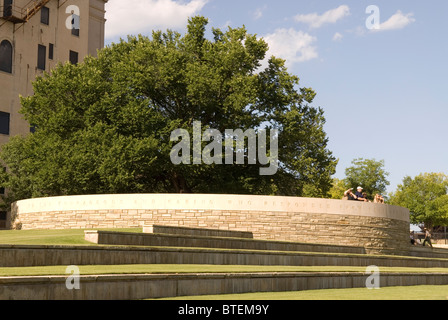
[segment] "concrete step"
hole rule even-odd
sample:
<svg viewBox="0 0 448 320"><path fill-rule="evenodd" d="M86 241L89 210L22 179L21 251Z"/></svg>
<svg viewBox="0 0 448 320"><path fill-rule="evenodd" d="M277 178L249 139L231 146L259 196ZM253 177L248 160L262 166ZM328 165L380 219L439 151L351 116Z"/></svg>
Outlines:
<svg viewBox="0 0 448 320"><path fill-rule="evenodd" d="M448 249L435 247L433 248L427 247L423 247L411 246L408 254L409 256L420 257L431 258L448 259Z"/></svg>
<svg viewBox="0 0 448 320"><path fill-rule="evenodd" d="M369 274L357 273L286 273L233 273L211 274L169 274L147 275L103 275L79 276L79 290L66 290L67 276L49 276L0 278L0 300L129 300L203 295L232 294L258 292L280 292L325 289L365 288L368 281ZM441 285L448 285L448 274L421 274L381 273L378 280L379 288L394 286ZM164 311L164 316L176 318L177 312L168 309Z"/></svg>
<svg viewBox="0 0 448 320"><path fill-rule="evenodd" d="M448 268L448 259L441 259L412 257L353 254L283 251L253 250L230 249L194 248L153 247L111 246L44 246L0 245L0 267L16 267L62 265L66 266L73 265L113 265L136 264L193 264L216 265L268 265L273 266L277 265L292 266L363 266L431 268Z"/></svg>
<svg viewBox="0 0 448 320"><path fill-rule="evenodd" d="M395 248L358 247L341 245L327 244L316 244L253 239L252 233L243 231L223 230L200 228L192 228L172 226L151 225L143 226L143 234L135 233L128 233L96 231L87 231L85 235L85 239L98 244L119 245L155 246L182 247L217 248L237 249L260 250L289 251L316 252L344 253L367 254L390 254L408 256L431 258L448 259L448 247L438 246L434 246L434 248L417 246L409 246L409 251L400 251Z"/></svg>
<svg viewBox="0 0 448 320"><path fill-rule="evenodd" d="M204 228L194 228L188 227L170 226L166 226L150 224L143 226L143 233L150 234L168 234L173 235L196 236L211 237L242 238L253 239L253 233L244 231L232 230L227 230Z"/></svg>
<svg viewBox="0 0 448 320"><path fill-rule="evenodd" d="M85 239L96 244L107 245L149 246L170 247L185 247L208 248L233 249L256 250L285 251L316 252L339 253L347 253L362 254L366 253L365 248L359 247L300 243L292 242L262 240L240 238L218 237L176 234L135 233L89 230L85 232Z"/></svg>

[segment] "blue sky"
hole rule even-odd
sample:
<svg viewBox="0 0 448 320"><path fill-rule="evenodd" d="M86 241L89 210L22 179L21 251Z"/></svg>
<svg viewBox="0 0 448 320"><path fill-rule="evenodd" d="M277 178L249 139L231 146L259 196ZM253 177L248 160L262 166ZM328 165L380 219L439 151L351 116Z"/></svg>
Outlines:
<svg viewBox="0 0 448 320"><path fill-rule="evenodd" d="M289 71L301 78L300 86L312 88L318 93L313 105L323 107L327 122L324 128L330 140L329 148L339 160L335 177L344 178L345 169L356 158L384 160L391 184L387 191L392 192L406 175L415 176L424 172L447 172L448 152L446 147L448 110L448 40L448 0L420 1L380 1L347 1L321 0L317 1L287 0L268 1L264 0L191 0L187 1L161 0L109 0L106 9L106 45L128 34L150 35L153 29L171 29L184 32L188 17L202 15L210 19L209 26L221 28L246 26L248 32L268 40L272 54L287 59ZM375 5L379 10L379 30L368 30L366 20L373 22L370 17L374 12L366 10L369 5Z"/></svg>

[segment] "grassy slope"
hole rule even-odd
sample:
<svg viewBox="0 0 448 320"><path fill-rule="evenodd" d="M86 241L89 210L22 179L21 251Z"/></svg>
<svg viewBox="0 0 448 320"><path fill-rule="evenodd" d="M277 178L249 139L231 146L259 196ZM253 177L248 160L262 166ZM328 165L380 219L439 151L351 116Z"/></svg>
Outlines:
<svg viewBox="0 0 448 320"><path fill-rule="evenodd" d="M328 299L357 300L405 299L410 300L416 299L420 300L425 299L435 300L448 298L448 286L421 286L417 287L399 287L383 288L379 290L355 289L323 290L276 293L261 293L234 295L189 297L181 297L182 300L188 299L253 300L272 300L276 299L285 300L324 300ZM247 272L365 272L365 267L305 267L283 266L238 266L182 265L122 265L118 266L80 266L81 275L106 274L149 274L172 273L204 273ZM23 245L95 245L84 240L84 230L34 230L32 231L0 231L0 244ZM27 276L50 275L66 275L66 266L48 266L44 267L6 268L0 268L0 276ZM438 268L428 269L406 268L381 268L381 272L417 272L421 273L432 272L448 273L448 269ZM141 232L141 229L123 229L114 231L135 232Z"/></svg>
<svg viewBox="0 0 448 320"><path fill-rule="evenodd" d="M275 272L348 272L365 273L365 267L329 266L258 266L236 265L167 265L163 264L149 265L140 264L142 265L109 265L79 266L81 275L118 274L164 274L168 273L172 274L183 273L252 273ZM43 267L26 267L0 268L0 276L28 276L51 275L66 275L66 270L67 266L45 266ZM448 268L385 268L380 268L380 272L387 273L448 273Z"/></svg>
<svg viewBox="0 0 448 320"><path fill-rule="evenodd" d="M345 289L312 290L296 292L262 293L237 294L223 295L201 296L182 297L165 299L160 300L233 300L263 300L267 301L272 300L448 300L448 286L410 286L408 287L387 287L376 290L370 290L365 288Z"/></svg>
<svg viewBox="0 0 448 320"><path fill-rule="evenodd" d="M80 270L82 275L103 274L142 274L165 273L209 273L262 272L365 272L365 267L323 267L319 266L315 267L275 266L238 266L194 265L120 265L118 266L80 266ZM96 245L84 240L84 230L26 230L24 231L0 231L0 244L21 245ZM0 276L26 276L49 275L65 275L65 266L47 266L43 267L0 268ZM405 268L381 268L381 272L433 272L448 273L448 269L439 268L429 269ZM113 231L134 232L142 232L141 228L135 229L116 229Z"/></svg>
<svg viewBox="0 0 448 320"><path fill-rule="evenodd" d="M84 240L84 230L19 230L21 231L13 230L8 230L6 231L0 231L0 244L23 245L96 245ZM141 232L143 229L115 229L115 231L130 232Z"/></svg>

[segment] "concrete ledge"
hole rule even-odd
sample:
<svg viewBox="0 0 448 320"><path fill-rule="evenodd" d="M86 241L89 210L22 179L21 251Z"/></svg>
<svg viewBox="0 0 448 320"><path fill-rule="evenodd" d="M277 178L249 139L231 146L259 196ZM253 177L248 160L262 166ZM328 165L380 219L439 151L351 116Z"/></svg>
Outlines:
<svg viewBox="0 0 448 320"><path fill-rule="evenodd" d="M408 254L409 256L420 257L431 258L435 258L448 259L448 249L442 248L438 248L434 247L434 249L432 249L428 247L419 247L411 246L409 251Z"/></svg>
<svg viewBox="0 0 448 320"><path fill-rule="evenodd" d="M98 244L105 245L149 246L176 247L189 247L210 248L233 249L256 250L289 251L316 252L343 253L347 253L362 254L366 253L366 249L362 247L355 247L331 245L325 245L301 243L281 241L276 241L214 237L205 237L180 235L158 234L127 233L121 232L105 231L85 230L85 240Z"/></svg>
<svg viewBox="0 0 448 320"><path fill-rule="evenodd" d="M207 210L237 212L241 211L252 212L294 213L299 212L304 212L345 216L349 215L393 219L409 222L409 210L404 208L380 204L326 199L271 196L208 194L115 194L113 195L90 195L53 197L22 200L15 203L17 215L39 212L60 212L84 210L88 211L111 210L140 210L144 209L163 210Z"/></svg>
<svg viewBox="0 0 448 320"><path fill-rule="evenodd" d="M368 275L360 273L252 273L248 274L198 274L154 275L114 275L80 276L80 290L70 290L66 288L66 277L22 277L0 278L0 299L5 300L129 300L155 298L178 297L194 295L206 295L263 292L278 292L327 289L360 288L365 287ZM448 285L448 274L402 274L380 273L380 287L399 286L432 285Z"/></svg>
<svg viewBox="0 0 448 320"><path fill-rule="evenodd" d="M189 236L217 237L238 238L245 238L252 239L253 237L253 232L248 232L229 230L210 229L204 228L197 228L179 227L155 225L144 225L143 228L143 233L158 234L184 235Z"/></svg>
<svg viewBox="0 0 448 320"><path fill-rule="evenodd" d="M197 264L220 265L262 265L311 266L367 266L372 265L388 267L448 268L448 259L431 259L411 257L365 255L350 254L318 253L275 251L215 249L195 248L138 247L80 246L31 246L1 245L0 250L0 267L44 266L55 265L111 265L134 264Z"/></svg>

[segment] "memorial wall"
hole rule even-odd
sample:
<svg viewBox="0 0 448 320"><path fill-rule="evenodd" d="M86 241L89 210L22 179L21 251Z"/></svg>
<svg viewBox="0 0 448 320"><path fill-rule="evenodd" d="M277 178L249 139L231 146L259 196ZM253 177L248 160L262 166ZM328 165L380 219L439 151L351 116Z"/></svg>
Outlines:
<svg viewBox="0 0 448 320"><path fill-rule="evenodd" d="M124 194L114 195L68 196L32 199L19 201L12 205L10 223L13 228L25 230L35 229L90 229L143 227L151 224L252 232L255 239L287 241L354 246L364 247L375 253L403 252L409 249L409 209L382 204L337 200L288 197L229 195L179 194Z"/></svg>

